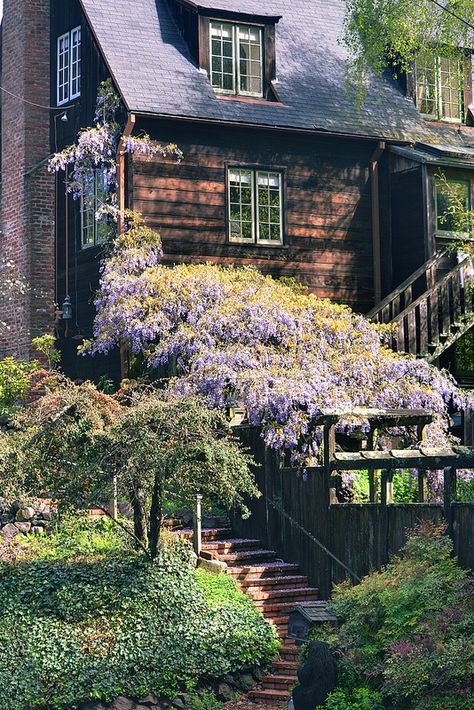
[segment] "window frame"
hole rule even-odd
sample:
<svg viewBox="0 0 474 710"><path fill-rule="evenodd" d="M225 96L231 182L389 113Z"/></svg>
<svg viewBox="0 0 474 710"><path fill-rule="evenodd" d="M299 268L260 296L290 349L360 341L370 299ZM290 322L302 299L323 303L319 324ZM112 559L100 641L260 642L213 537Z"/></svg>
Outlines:
<svg viewBox="0 0 474 710"><path fill-rule="evenodd" d="M213 89L216 93L229 96L244 97L263 99L265 94L265 77L266 71L265 48L265 26L257 23L252 23L237 21L221 20L214 18L210 18L208 22L208 73L210 82ZM260 42L260 92L245 91L241 90L240 85L241 76L240 61L240 39L239 34L241 28L254 29L258 31ZM213 25L219 25L231 28L232 46L232 66L233 90L213 86L213 58L212 45L213 37L212 33ZM249 59L249 63L253 60Z"/></svg>
<svg viewBox="0 0 474 710"><path fill-rule="evenodd" d="M101 222L96 220L95 216L99 207L100 196L101 192L98 177L100 175L104 175L106 171L100 168L92 169L93 177L93 187L92 204L86 204L84 190L81 195L80 204L80 249L81 251L101 246L107 242L107 237L103 238L99 238L99 227ZM92 224L93 241L88 242L84 242L84 233ZM92 223L87 217L92 211Z"/></svg>
<svg viewBox="0 0 474 710"><path fill-rule="evenodd" d="M82 28L80 24L67 32L58 36L56 46L56 99L57 107L68 103L81 95L82 63ZM66 52L60 50L61 42L67 42L67 57L67 62L61 67L60 62L62 57ZM67 73L67 81L60 82L61 72ZM73 59L74 48L77 50L77 54L76 59ZM75 84L76 90L72 90ZM74 73L74 67L77 71Z"/></svg>
<svg viewBox="0 0 474 710"><path fill-rule="evenodd" d="M460 236L466 236L469 240L469 231L458 232L450 230L439 229L438 220L440 216L438 213L438 187L441 183L434 175L434 208L435 230L436 237L443 239L452 239ZM468 178L456 177L446 177L447 183L456 183L465 185L467 188L466 192L467 198L467 210L471 212L472 206L472 182Z"/></svg>
<svg viewBox="0 0 474 710"><path fill-rule="evenodd" d="M458 98L459 118L443 115L442 65L440 60L447 59L453 62L457 57L444 56L440 53L434 59L434 65L430 68L425 63L421 64L415 60L413 67L413 81L412 94L416 105L419 109L422 116L427 119L446 123L465 124L466 109L469 105L469 92L473 90L468 86L468 58L465 53L460 51L457 60L459 64L459 77ZM419 80L418 80L420 68L423 68L425 74L427 68L432 70L435 78L434 87L435 95L433 100L436 109L436 113L425 113L421 111L420 104L418 97Z"/></svg>
<svg viewBox="0 0 474 710"><path fill-rule="evenodd" d="M226 239L228 244L235 245L247 245L253 247L262 247L283 248L287 247L286 240L287 229L286 218L286 168L278 166L269 166L228 163L226 167L225 179L226 183ZM252 240L244 237L236 238L231 237L231 226L233 221L231 217L231 201L230 197L231 183L230 178L231 172L237 170L250 172L252 184ZM259 237L260 228L258 190L258 177L260 173L274 174L279 176L280 218L280 240L263 239Z"/></svg>

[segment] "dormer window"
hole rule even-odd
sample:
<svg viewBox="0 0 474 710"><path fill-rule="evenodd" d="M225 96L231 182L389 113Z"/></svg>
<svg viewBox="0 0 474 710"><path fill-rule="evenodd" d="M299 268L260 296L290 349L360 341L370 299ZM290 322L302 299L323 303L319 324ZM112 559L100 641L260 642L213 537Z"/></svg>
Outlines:
<svg viewBox="0 0 474 710"><path fill-rule="evenodd" d="M458 56L449 56L425 57L418 60L415 65L415 100L420 112L428 119L461 123L464 119L465 93L467 89L465 78L466 74L463 55Z"/></svg>
<svg viewBox="0 0 474 710"><path fill-rule="evenodd" d="M210 77L212 85L217 91L230 94L259 97L263 97L263 77L264 73L263 58L263 32L262 27L210 21Z"/></svg>
<svg viewBox="0 0 474 710"><path fill-rule="evenodd" d="M218 99L225 99L247 101L279 101L273 82L276 78L276 25L281 17L276 15L252 15L200 8L198 16L198 59L200 68L207 73L211 84Z"/></svg>

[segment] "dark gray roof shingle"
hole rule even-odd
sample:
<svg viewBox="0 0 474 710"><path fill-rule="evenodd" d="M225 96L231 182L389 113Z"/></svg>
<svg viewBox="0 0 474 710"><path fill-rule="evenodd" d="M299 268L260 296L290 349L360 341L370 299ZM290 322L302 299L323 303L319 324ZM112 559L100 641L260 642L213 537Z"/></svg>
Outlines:
<svg viewBox="0 0 474 710"><path fill-rule="evenodd" d="M461 134L455 129L427 124L421 117L411 100L403 95L394 82L378 78L371 81L368 97L360 111L356 110L353 98L344 91L346 51L338 41L343 27L345 0L212 0L195 0L196 4L206 7L248 13L282 15L276 33L277 81L275 86L283 104L230 101L217 98L206 74L200 71L190 53L165 0L80 0L98 41L101 49L129 109L134 112L293 128L428 142L474 144L474 132L464 128Z"/></svg>

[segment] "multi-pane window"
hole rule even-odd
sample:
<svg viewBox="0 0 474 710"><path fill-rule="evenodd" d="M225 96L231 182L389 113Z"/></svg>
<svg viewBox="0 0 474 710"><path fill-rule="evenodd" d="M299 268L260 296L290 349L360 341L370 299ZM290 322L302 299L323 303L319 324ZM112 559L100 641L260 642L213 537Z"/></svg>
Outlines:
<svg viewBox="0 0 474 710"><path fill-rule="evenodd" d="M220 22L210 22L210 72L211 82L214 88L225 93L263 97L263 30L259 27Z"/></svg>
<svg viewBox="0 0 474 710"><path fill-rule="evenodd" d="M435 186L436 208L436 219L437 233L443 235L468 234L470 229L470 212L471 208L470 191L470 185L469 181L459 180L436 180Z"/></svg>
<svg viewBox="0 0 474 710"><path fill-rule="evenodd" d="M464 111L464 77L462 57L426 57L416 62L416 102L421 113L428 117L438 120L446 120L458 122L462 122Z"/></svg>
<svg viewBox="0 0 474 710"><path fill-rule="evenodd" d="M230 168L228 174L229 230L229 240L244 243L275 244L282 244L283 240L282 179L282 173L268 170L254 170L243 168Z"/></svg>
<svg viewBox="0 0 474 710"><path fill-rule="evenodd" d="M80 96L81 67L81 28L78 27L60 36L57 41L57 104L60 105Z"/></svg>
<svg viewBox="0 0 474 710"><path fill-rule="evenodd" d="M97 219L100 208L105 202L108 188L106 176L106 172L102 170L93 170L84 180L81 202L81 247L85 248L97 245L103 243L108 240L111 235L111 225L106 216L101 217Z"/></svg>

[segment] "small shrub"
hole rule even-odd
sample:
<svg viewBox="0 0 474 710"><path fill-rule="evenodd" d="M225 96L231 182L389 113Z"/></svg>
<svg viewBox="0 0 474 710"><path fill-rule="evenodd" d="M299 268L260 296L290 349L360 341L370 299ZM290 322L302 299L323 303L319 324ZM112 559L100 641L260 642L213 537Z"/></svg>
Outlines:
<svg viewBox="0 0 474 710"><path fill-rule="evenodd" d="M39 363L35 361L29 362L8 357L0 360L0 416L7 416L13 413L17 405L23 401L27 393L30 381L29 376L39 367Z"/></svg>

